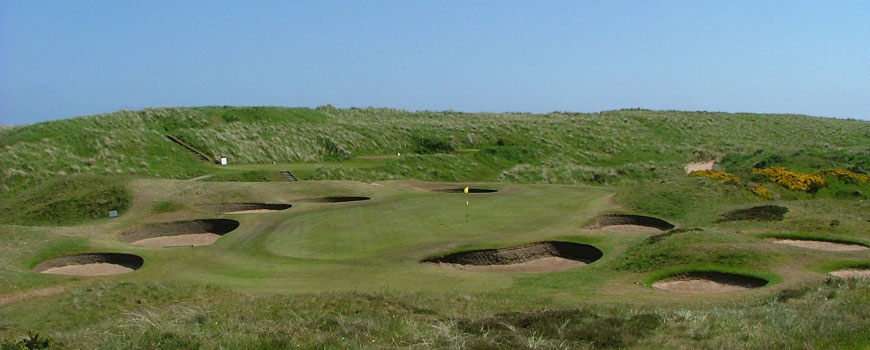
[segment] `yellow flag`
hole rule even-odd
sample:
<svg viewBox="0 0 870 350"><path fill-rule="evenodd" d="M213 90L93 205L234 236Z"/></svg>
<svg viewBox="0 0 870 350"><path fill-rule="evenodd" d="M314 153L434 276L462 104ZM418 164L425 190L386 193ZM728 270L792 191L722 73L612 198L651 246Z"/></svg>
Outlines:
<svg viewBox="0 0 870 350"><path fill-rule="evenodd" d="M467 185L464 189L464 193L467 194L469 193L469 188Z"/></svg>

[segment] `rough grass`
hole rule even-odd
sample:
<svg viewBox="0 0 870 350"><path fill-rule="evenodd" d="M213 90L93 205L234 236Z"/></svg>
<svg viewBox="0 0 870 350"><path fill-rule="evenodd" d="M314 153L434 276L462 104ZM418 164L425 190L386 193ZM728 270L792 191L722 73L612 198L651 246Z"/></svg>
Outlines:
<svg viewBox="0 0 870 350"><path fill-rule="evenodd" d="M99 177L71 176L56 179L22 192L13 198L5 200L0 205L0 223L13 224L65 225L79 223L101 218L107 218L109 211L116 210L122 213L127 209L131 201L131 196L124 184L124 180L112 177Z"/></svg>
<svg viewBox="0 0 870 350"><path fill-rule="evenodd" d="M409 178L449 181L458 179L534 183L583 184L613 184L645 180L679 173L683 162L740 153L787 154L809 166L833 158L843 167L867 167L869 122L816 118L791 115L766 115L663 111L625 110L586 114L572 113L552 113L544 115L509 113L410 112L390 109L337 109L326 106L318 109L265 107L217 107L144 109L34 124L5 130L0 141L0 167L3 171L0 198L56 176L72 174L131 174L179 178L187 178L205 174L215 166L198 162L188 152L165 139L164 134L177 135L212 158L227 156L232 164L257 163L317 162L383 154L422 154L418 157L403 157L371 170L326 169L315 178L357 180ZM758 164L757 159L737 159L727 164ZM454 152L463 149L480 149L475 153ZM798 154L805 149L815 153ZM444 163L456 164L445 169Z"/></svg>
<svg viewBox="0 0 870 350"><path fill-rule="evenodd" d="M289 296L240 295L208 288L156 283L105 283L96 288L78 289L56 301L58 312L42 315L44 322L35 329L57 345L101 349L150 348L159 349L197 348L204 349L233 348L344 348L372 349L395 348L426 349L581 349L724 348L737 349L786 348L862 349L870 340L870 331L866 326L870 297L868 281L846 281L831 279L794 289L788 289L769 297L741 304L685 307L661 307L580 305L529 310L522 306L501 305L518 311L501 312L484 310L493 303L484 296L451 294L344 293ZM0 333L8 341L26 338L26 331L13 327ZM108 331L93 332L94 325ZM67 322L69 318L79 319L80 323ZM196 302L201 298L208 298L208 303Z"/></svg>

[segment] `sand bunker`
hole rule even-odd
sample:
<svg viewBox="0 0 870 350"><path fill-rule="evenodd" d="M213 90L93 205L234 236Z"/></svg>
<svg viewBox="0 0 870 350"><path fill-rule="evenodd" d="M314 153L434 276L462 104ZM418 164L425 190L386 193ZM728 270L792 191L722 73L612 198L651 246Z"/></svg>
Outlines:
<svg viewBox="0 0 870 350"><path fill-rule="evenodd" d="M652 233L673 229L675 225L660 219L652 217L638 215L616 214L599 215L589 227L592 229L601 229L614 231Z"/></svg>
<svg viewBox="0 0 870 350"><path fill-rule="evenodd" d="M239 222L234 220L224 219L205 219L203 220L196 220L161 224L137 229L126 233L121 236L121 240L136 245L154 247L199 246L212 244L221 236L234 230L239 226Z"/></svg>
<svg viewBox="0 0 870 350"><path fill-rule="evenodd" d="M870 250L870 247L858 244L854 244L844 243L813 240L780 239L779 239L773 239L773 243L789 245L803 248L827 251L841 252L854 251L861 251Z"/></svg>
<svg viewBox="0 0 870 350"><path fill-rule="evenodd" d="M714 165L715 165L715 161L709 161L705 162L699 162L689 163L684 166L685 171L687 174L691 173L695 171L712 170Z"/></svg>
<svg viewBox="0 0 870 350"><path fill-rule="evenodd" d="M286 210L293 206L289 204L265 203L223 203L219 204L213 204L199 205L196 207L209 211L218 213L233 214L264 213Z"/></svg>
<svg viewBox="0 0 870 350"><path fill-rule="evenodd" d="M750 220L755 221L780 221L784 219L784 215L790 210L786 207L774 205L764 205L748 208L733 210L721 215L721 217L713 222L718 223L732 221Z"/></svg>
<svg viewBox="0 0 870 350"><path fill-rule="evenodd" d="M851 279L870 279L870 268L848 268L844 269L837 270L829 272L830 274L840 278Z"/></svg>
<svg viewBox="0 0 870 350"><path fill-rule="evenodd" d="M328 197L324 197L308 199L300 200L301 202L324 203L336 203L357 201L361 201L370 200L370 197L358 196L330 196Z"/></svg>
<svg viewBox="0 0 870 350"><path fill-rule="evenodd" d="M539 272L563 270L581 266L591 263L601 258L603 254L600 250L591 245L568 242L552 241L543 241L520 246L497 249L489 249L460 252L423 260L422 263L431 264L458 269L478 271L502 271Z"/></svg>
<svg viewBox="0 0 870 350"><path fill-rule="evenodd" d="M728 273L695 271L678 274L661 279L651 285L656 288L673 292L688 293L716 293L741 291L765 286L769 281L754 277Z"/></svg>
<svg viewBox="0 0 870 350"><path fill-rule="evenodd" d="M493 189L477 188L473 188L469 187L469 193L477 194L484 193L494 193L499 190ZM460 188L438 189L433 190L434 192L455 193L464 193L464 187Z"/></svg>
<svg viewBox="0 0 870 350"><path fill-rule="evenodd" d="M85 253L64 256L44 261L36 265L33 269L34 271L45 274L54 274L76 276L98 276L119 274L131 272L141 267L145 261L137 255L118 253Z"/></svg>

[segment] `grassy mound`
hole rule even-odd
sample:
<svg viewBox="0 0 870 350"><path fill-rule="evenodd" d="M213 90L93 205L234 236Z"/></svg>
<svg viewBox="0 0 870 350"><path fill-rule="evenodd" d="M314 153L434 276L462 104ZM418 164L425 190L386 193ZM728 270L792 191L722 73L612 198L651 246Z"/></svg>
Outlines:
<svg viewBox="0 0 870 350"><path fill-rule="evenodd" d="M107 218L109 211L116 210L121 214L130 206L131 196L124 184L124 180L114 177L98 177L70 176L53 180L41 185L20 193L13 198L6 199L0 206L0 223L27 225L64 225L75 224L101 218Z"/></svg>

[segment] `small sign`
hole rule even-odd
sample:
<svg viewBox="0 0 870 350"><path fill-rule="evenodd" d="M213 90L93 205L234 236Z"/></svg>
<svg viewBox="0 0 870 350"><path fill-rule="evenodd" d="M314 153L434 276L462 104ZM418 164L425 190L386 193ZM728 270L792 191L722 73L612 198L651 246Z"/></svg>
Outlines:
<svg viewBox="0 0 870 350"><path fill-rule="evenodd" d="M221 165L227 165L227 158L225 157L221 157L220 160Z"/></svg>
<svg viewBox="0 0 870 350"><path fill-rule="evenodd" d="M113 218L118 216L118 212L117 210L113 210L108 212L110 218L111 217Z"/></svg>

